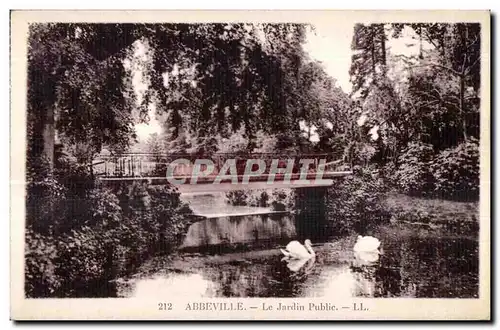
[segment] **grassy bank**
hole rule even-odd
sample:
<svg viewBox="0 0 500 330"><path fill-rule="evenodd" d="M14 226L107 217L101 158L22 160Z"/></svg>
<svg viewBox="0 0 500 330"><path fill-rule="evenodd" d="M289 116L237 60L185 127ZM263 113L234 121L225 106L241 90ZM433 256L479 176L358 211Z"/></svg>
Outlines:
<svg viewBox="0 0 500 330"><path fill-rule="evenodd" d="M425 229L437 230L440 234L446 233L450 234L467 235L474 237L478 237L479 227L479 202L460 202L438 199L432 199L412 197L403 194L391 193L384 200L384 206L391 215L391 223L405 225L414 226Z"/></svg>

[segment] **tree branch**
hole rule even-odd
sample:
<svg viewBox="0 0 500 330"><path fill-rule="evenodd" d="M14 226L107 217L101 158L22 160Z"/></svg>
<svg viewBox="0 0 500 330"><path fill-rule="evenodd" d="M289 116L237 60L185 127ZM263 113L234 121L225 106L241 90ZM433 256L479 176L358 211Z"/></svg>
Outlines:
<svg viewBox="0 0 500 330"><path fill-rule="evenodd" d="M461 74L462 78L465 74L465 66L467 59L467 54L464 54L464 58L463 60L461 72L462 72Z"/></svg>
<svg viewBox="0 0 500 330"><path fill-rule="evenodd" d="M440 101L441 103L446 104L447 104L453 107L459 111L460 111L460 108L455 104L451 102L447 101L442 98L440 94L439 93L439 97L437 97L434 95L430 93L423 91L416 91L417 94L420 94L426 96L431 97L435 99Z"/></svg>
<svg viewBox="0 0 500 330"><path fill-rule="evenodd" d="M464 74L464 76L465 76L469 75L473 67L479 62L481 57L479 55L478 57L473 64L469 66Z"/></svg>
<svg viewBox="0 0 500 330"><path fill-rule="evenodd" d="M479 34L477 35L476 36L472 43L467 46L467 50L475 44L479 39Z"/></svg>
<svg viewBox="0 0 500 330"><path fill-rule="evenodd" d="M443 65L435 63L428 63L430 64L425 64L417 65L410 68L426 67L429 66L433 66L441 68L446 70L456 75L457 76L461 77L462 75L463 74L457 71L452 68L447 67Z"/></svg>
<svg viewBox="0 0 500 330"><path fill-rule="evenodd" d="M437 50L439 47L440 46L436 44L434 40L431 36L431 35L427 29L424 29L424 33L426 37L427 41L429 41L429 43L431 43Z"/></svg>

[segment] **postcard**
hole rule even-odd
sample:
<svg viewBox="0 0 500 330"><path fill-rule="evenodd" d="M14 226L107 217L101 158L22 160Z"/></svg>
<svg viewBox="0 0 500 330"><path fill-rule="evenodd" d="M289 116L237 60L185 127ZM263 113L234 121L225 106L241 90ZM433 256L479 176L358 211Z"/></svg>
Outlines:
<svg viewBox="0 0 500 330"><path fill-rule="evenodd" d="M17 320L490 320L490 12L482 11L33 11L11 11L11 208L10 229L11 319Z"/></svg>

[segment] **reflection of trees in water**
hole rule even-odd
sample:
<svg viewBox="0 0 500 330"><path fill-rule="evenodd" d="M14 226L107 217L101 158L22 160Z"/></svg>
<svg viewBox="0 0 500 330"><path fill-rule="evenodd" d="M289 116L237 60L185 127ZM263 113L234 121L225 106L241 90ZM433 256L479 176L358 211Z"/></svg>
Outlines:
<svg viewBox="0 0 500 330"><path fill-rule="evenodd" d="M284 240L289 240L295 236L295 227L291 216L286 214L268 215L254 215L236 216L231 216L215 218L209 218L195 223L190 226L182 247L193 249L210 249L217 245L232 244L258 244L268 242Z"/></svg>
<svg viewBox="0 0 500 330"><path fill-rule="evenodd" d="M281 260L282 255L270 254L251 258L235 255L227 259L214 258L212 263L205 262L206 256L199 257L200 263L192 270L213 284L207 295L222 297L312 297L316 296L349 298L353 296L376 297L473 297L478 295L478 242L470 240L430 239L404 237L382 239L384 246L384 252L376 262L365 264L356 263L354 258L350 264L346 259L339 260L339 255L346 253L343 249L318 248L316 257L297 267ZM154 269L164 269L163 265Z"/></svg>
<svg viewBox="0 0 500 330"><path fill-rule="evenodd" d="M395 241L384 242L384 254L380 256L379 266L374 275L375 281L375 288L374 297L398 297L401 291L400 282L401 284L401 276L400 272L401 266L401 242L397 240Z"/></svg>
<svg viewBox="0 0 500 330"><path fill-rule="evenodd" d="M316 258L312 258L304 262L293 260L284 260L274 264L273 269L275 275L268 290L269 296L280 297L300 297L304 296L305 288L306 290L308 280L312 277L317 277L319 271L316 267L317 262Z"/></svg>
<svg viewBox="0 0 500 330"><path fill-rule="evenodd" d="M326 212L326 205L325 200L327 193L327 188L319 188L315 187L314 189L308 188L295 189L295 207L297 212L295 218L298 237L302 240L308 238L314 241L323 240L326 236L324 229L326 224L326 220L325 216Z"/></svg>
<svg viewBox="0 0 500 330"><path fill-rule="evenodd" d="M375 271L376 292L375 297L472 297L477 294L477 283L478 265L477 242L463 239L449 240L426 239L415 237L397 241L388 242L380 261L380 267Z"/></svg>
<svg viewBox="0 0 500 330"><path fill-rule="evenodd" d="M375 286L374 283L376 283L376 274L378 267L378 261L367 264L362 264L352 263L349 268L356 283L355 292L353 292L353 296L360 297L373 297L374 295Z"/></svg>
<svg viewBox="0 0 500 330"><path fill-rule="evenodd" d="M376 286L375 297L399 297L401 292L400 281L401 281L400 268L396 267L380 267L377 271L375 276L376 280Z"/></svg>
<svg viewBox="0 0 500 330"><path fill-rule="evenodd" d="M407 240L402 240L400 247L400 267L400 290L401 288L400 296L405 297L416 297L417 285L414 281L412 274L410 271L415 260L413 252L410 245Z"/></svg>
<svg viewBox="0 0 500 330"><path fill-rule="evenodd" d="M239 261L224 265L215 267L206 268L205 271L212 280L218 283L219 287L216 292L216 296L233 297L294 297L301 296L304 284L308 276L308 271L314 263L314 260L308 261L299 271L295 272L289 269L285 261L281 261L281 256L270 259L257 261L250 263L250 261Z"/></svg>

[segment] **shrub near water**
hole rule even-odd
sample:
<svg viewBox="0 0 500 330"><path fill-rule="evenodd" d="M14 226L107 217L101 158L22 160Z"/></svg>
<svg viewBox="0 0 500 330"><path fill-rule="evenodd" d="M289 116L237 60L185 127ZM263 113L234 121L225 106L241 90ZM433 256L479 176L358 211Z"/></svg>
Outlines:
<svg viewBox="0 0 500 330"><path fill-rule="evenodd" d="M327 210L328 228L331 233L335 235L340 235L352 232L363 234L372 226L388 221L389 217L388 213L384 208L382 203L386 189L383 181L380 177L377 170L370 168L365 169L357 168L354 175L347 177L341 182L328 190Z"/></svg>
<svg viewBox="0 0 500 330"><path fill-rule="evenodd" d="M25 234L25 292L27 297L52 297L60 287L61 283L61 279L56 273L56 267L55 260L57 256L57 248L53 239L47 236L34 232L32 229L28 228Z"/></svg>
<svg viewBox="0 0 500 330"><path fill-rule="evenodd" d="M149 187L148 192L151 200L150 205L150 220L153 224L150 228L152 229L156 246L156 252L169 252L177 246L181 244L191 222L192 212L188 205L181 202L179 193L171 186L161 185L163 186L153 186Z"/></svg>
<svg viewBox="0 0 500 330"><path fill-rule="evenodd" d="M431 146L420 143L410 143L398 159L396 170L391 178L391 180L396 186L400 192L413 196L435 197L449 199L472 200L478 198L479 190L479 145L477 139L469 139L468 141L453 148L446 149L435 154Z"/></svg>
<svg viewBox="0 0 500 330"><path fill-rule="evenodd" d="M170 252L183 237L190 222L190 209L180 201L178 194L172 188L164 186L146 187L141 191L137 189L131 189L132 194L121 194L121 200L109 189L96 188L76 193L60 185L57 180L42 179L30 181L28 195L29 205L26 237L25 260L25 288L27 297L79 297L114 296L107 282L133 270L154 252Z"/></svg>
<svg viewBox="0 0 500 330"><path fill-rule="evenodd" d="M432 174L430 170L430 165L433 158L434 151L431 145L418 142L411 142L398 158L398 162L399 166L394 175L393 180L400 191L410 195L424 195L433 192L433 181Z"/></svg>
<svg viewBox="0 0 500 330"><path fill-rule="evenodd" d="M59 251L57 261L59 266L57 272L63 282L64 286L59 294L67 296L98 296L102 285L111 279L122 270L113 262L115 250L121 245L124 228L123 219L118 199L111 191L103 189L92 189L85 198L80 201L83 211L77 212L80 216L85 214L85 218L74 222L74 228L58 237L57 243Z"/></svg>
<svg viewBox="0 0 500 330"><path fill-rule="evenodd" d="M457 146L457 147L445 150L439 153L431 165L430 169L433 174L435 183L435 192L439 195L446 198L457 198L466 200L475 199L479 196L479 143L475 138L470 140Z"/></svg>
<svg viewBox="0 0 500 330"><path fill-rule="evenodd" d="M290 188L277 188L279 189L259 190L243 190L231 191L226 193L226 202L231 205L238 206L267 207L271 207L275 211L281 211L292 210L295 206L295 190Z"/></svg>

